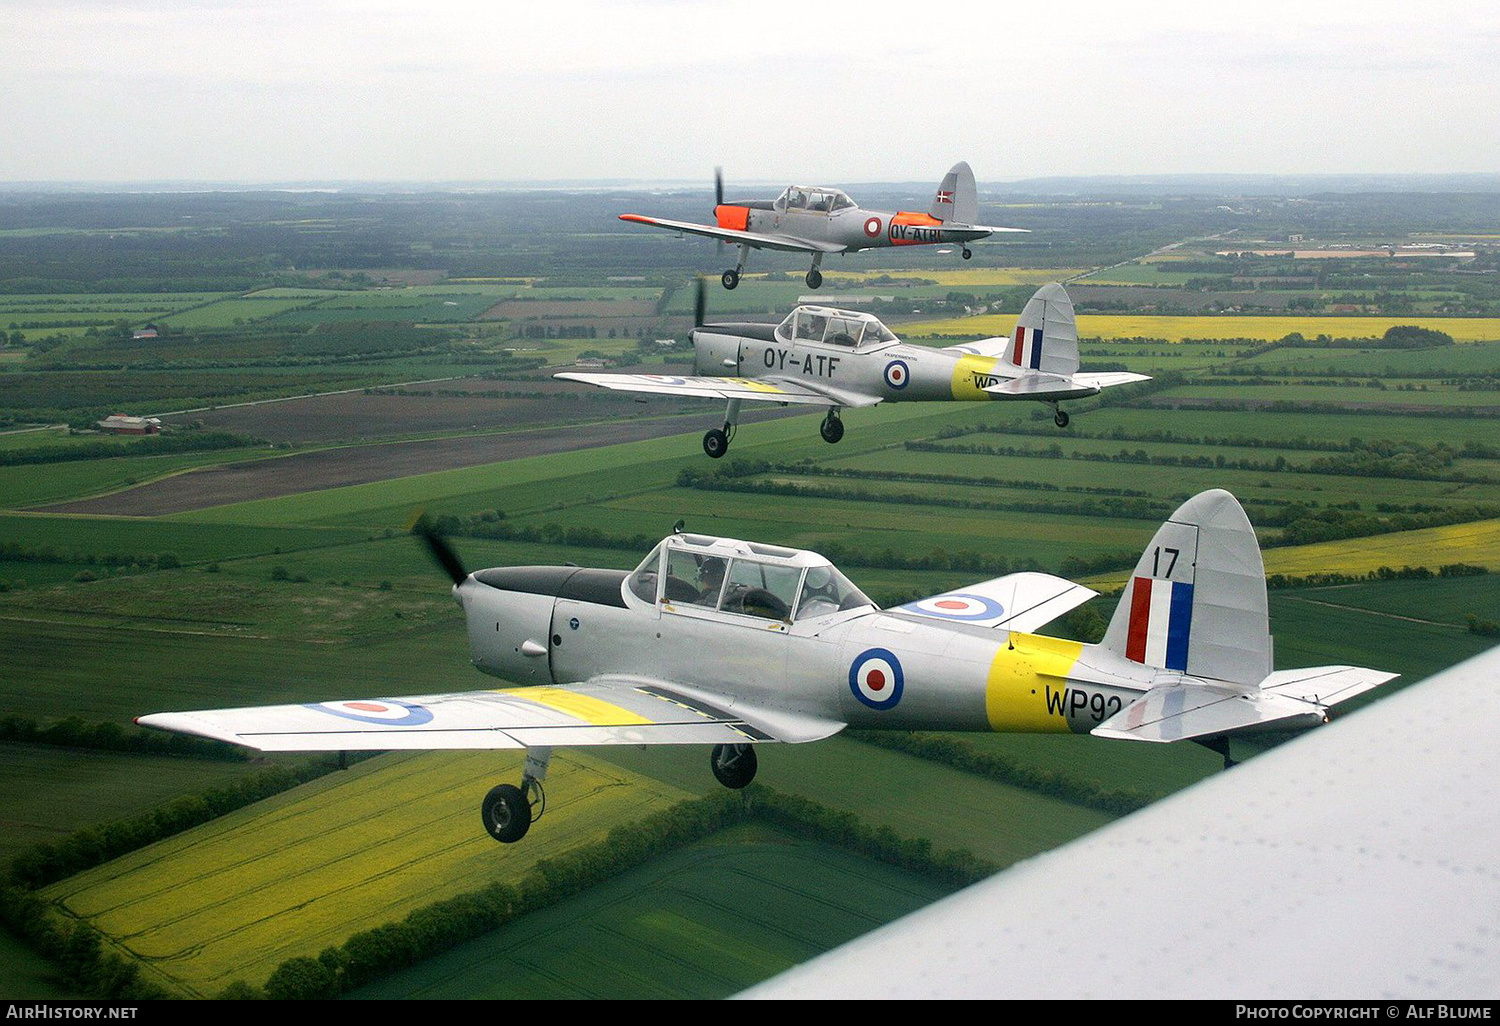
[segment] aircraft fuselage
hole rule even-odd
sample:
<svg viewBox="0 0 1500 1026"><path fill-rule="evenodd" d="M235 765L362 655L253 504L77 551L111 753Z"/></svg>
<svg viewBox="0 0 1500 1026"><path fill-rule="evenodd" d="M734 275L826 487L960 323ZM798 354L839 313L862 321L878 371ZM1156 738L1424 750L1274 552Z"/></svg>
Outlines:
<svg viewBox="0 0 1500 1026"><path fill-rule="evenodd" d="M943 244L958 244L988 237L990 231L954 227L926 213L908 211L886 212L850 207L829 211L802 209L777 209L773 203L721 204L715 208L716 223L721 228L767 235L781 235L841 245L849 251L896 246Z"/></svg>
<svg viewBox="0 0 1500 1026"><path fill-rule="evenodd" d="M521 684L562 685L614 674L691 688L731 707L739 700L751 707L844 722L858 728L911 730L1087 732L1129 704L1149 687L1153 672L1094 646L1056 638L978 627L962 622L976 611L914 613L865 609L789 622L666 601L648 602L629 591L624 572L560 567L523 567L480 571L455 590L467 615L472 662L480 671Z"/></svg>
<svg viewBox="0 0 1500 1026"><path fill-rule="evenodd" d="M915 401L990 400L998 397L982 389L1015 376L1020 370L1013 364L997 358L958 353L900 343L853 348L822 341L797 340L789 342L776 333L773 325L749 324L707 325L694 331L695 374L755 379L764 378L787 379L835 388L888 402Z"/></svg>

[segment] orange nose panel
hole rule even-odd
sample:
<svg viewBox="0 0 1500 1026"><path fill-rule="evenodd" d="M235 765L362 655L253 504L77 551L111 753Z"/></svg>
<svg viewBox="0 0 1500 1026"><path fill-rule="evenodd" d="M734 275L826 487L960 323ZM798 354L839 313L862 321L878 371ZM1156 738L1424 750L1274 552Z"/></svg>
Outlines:
<svg viewBox="0 0 1500 1026"><path fill-rule="evenodd" d="M730 205L720 205L715 208L717 223L719 227L732 230L743 231L748 230L748 222L749 208L744 206Z"/></svg>

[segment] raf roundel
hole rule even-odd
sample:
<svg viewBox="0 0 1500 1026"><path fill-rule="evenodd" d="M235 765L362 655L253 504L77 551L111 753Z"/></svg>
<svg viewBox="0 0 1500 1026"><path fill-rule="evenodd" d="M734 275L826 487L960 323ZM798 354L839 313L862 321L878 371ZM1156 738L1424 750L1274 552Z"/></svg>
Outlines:
<svg viewBox="0 0 1500 1026"><path fill-rule="evenodd" d="M961 593L949 593L907 604L899 608L929 616L961 621L981 621L1003 616L1004 608L1000 603L981 595Z"/></svg>
<svg viewBox="0 0 1500 1026"><path fill-rule="evenodd" d="M640 375L640 377L653 381L668 385L687 385L686 379L675 376L653 375Z"/></svg>
<svg viewBox="0 0 1500 1026"><path fill-rule="evenodd" d="M910 372L907 363L901 360L893 360L886 367L884 371L884 380L889 387L899 390L905 388L909 381Z"/></svg>
<svg viewBox="0 0 1500 1026"><path fill-rule="evenodd" d="M883 711L893 708L900 700L904 686L904 675L898 658L891 651L881 648L871 648L860 654L853 662L850 669L849 680L851 691L855 698L868 707Z"/></svg>
<svg viewBox="0 0 1500 1026"><path fill-rule="evenodd" d="M434 715L425 707L389 700L359 700L355 701L339 701L309 704L306 708L361 722L393 726L415 726L429 723Z"/></svg>

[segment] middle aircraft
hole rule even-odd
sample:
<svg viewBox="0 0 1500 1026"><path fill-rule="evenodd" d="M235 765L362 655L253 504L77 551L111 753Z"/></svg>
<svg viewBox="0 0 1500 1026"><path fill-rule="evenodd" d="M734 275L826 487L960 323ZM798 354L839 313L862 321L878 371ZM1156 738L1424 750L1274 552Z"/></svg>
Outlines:
<svg viewBox="0 0 1500 1026"><path fill-rule="evenodd" d="M727 403L724 426L705 433L702 447L711 458L721 458L729 449L743 401L819 406L828 409L819 431L825 441L836 444L845 433L839 411L901 401L1029 400L1050 404L1058 427L1066 427L1070 418L1058 402L1095 395L1105 387L1148 380L1149 376L1127 372L1081 373L1076 323L1072 302L1061 283L1045 284L1026 304L1013 334L940 349L904 344L872 314L814 306L799 306L778 325L750 323L703 324L704 298L700 280L693 333L694 376L560 372L555 377L623 391L724 399Z"/></svg>

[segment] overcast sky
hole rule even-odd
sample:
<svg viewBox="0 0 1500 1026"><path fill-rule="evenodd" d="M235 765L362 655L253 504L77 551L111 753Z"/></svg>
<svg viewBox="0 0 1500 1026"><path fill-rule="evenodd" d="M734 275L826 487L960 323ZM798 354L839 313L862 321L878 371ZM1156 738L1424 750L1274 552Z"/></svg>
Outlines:
<svg viewBox="0 0 1500 1026"><path fill-rule="evenodd" d="M1438 5L1383 0L996 4L888 2L720 3L701 0L539 0L472 3L455 0L0 0L0 181L291 180L705 179L718 164L735 180L935 181L955 159L968 159L982 182L1050 175L1222 172L1492 172L1500 169L1500 3L1454 0Z"/></svg>

